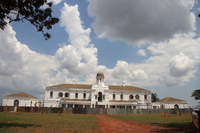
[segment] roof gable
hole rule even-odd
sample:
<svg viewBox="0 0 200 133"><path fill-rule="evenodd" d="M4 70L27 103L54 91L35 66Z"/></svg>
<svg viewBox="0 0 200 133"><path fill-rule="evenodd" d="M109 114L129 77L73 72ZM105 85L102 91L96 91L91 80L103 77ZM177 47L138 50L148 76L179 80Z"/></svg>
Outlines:
<svg viewBox="0 0 200 133"><path fill-rule="evenodd" d="M87 89L91 89L92 87L92 85L86 84L60 84L58 85L49 86L46 88L72 88ZM147 91L151 92L149 90L140 88L139 87L131 86L122 86L112 85L108 85L109 89L112 90L131 90L138 91L136 90L143 91Z"/></svg>
<svg viewBox="0 0 200 133"><path fill-rule="evenodd" d="M92 85L84 84L58 84L60 85L56 85L47 87L48 88L74 88L87 89L91 89L92 87Z"/></svg>
<svg viewBox="0 0 200 133"><path fill-rule="evenodd" d="M173 102L177 102L188 103L186 101L179 99L178 99L171 97L166 97L168 98L164 98L158 101L155 102L159 102L162 103Z"/></svg>
<svg viewBox="0 0 200 133"><path fill-rule="evenodd" d="M108 85L109 89L112 90L131 90L138 91L136 90L143 91L149 91L150 93L150 90L144 89L138 87L132 86L122 86L112 85Z"/></svg>
<svg viewBox="0 0 200 133"><path fill-rule="evenodd" d="M22 92L20 93L13 94L9 95L7 95L3 98L16 98L14 97L21 98L26 98L35 99L39 99L27 93Z"/></svg>

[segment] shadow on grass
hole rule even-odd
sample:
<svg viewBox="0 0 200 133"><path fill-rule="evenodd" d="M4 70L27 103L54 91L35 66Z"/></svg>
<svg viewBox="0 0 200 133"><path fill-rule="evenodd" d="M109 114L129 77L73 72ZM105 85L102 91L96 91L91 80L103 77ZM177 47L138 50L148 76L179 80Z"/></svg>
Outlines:
<svg viewBox="0 0 200 133"><path fill-rule="evenodd" d="M159 130L161 131L154 131L158 133L158 132L161 133L170 133L168 132L173 133L179 132L184 133L196 133L198 132L198 128L196 128L194 124L191 122L189 124L186 122L183 124L177 123L173 123L163 124L162 126L166 128ZM161 127L161 124L155 123L154 124L159 126L160 125ZM154 132L153 130L152 132Z"/></svg>
<svg viewBox="0 0 200 133"><path fill-rule="evenodd" d="M41 125L31 124L15 123L12 123L0 122L0 128L4 128L13 127L20 127L25 128L33 126L36 127L41 127Z"/></svg>
<svg viewBox="0 0 200 133"><path fill-rule="evenodd" d="M167 128L174 128L179 129L184 127L188 125L190 125L191 122L185 122L181 123L161 123L163 124L159 123L151 123L151 125L159 126Z"/></svg>

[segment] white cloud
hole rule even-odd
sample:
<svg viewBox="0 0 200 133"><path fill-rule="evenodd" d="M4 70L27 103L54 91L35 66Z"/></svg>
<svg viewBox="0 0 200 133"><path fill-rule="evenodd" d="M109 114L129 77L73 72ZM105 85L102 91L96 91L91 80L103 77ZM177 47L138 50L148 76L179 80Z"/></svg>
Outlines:
<svg viewBox="0 0 200 133"><path fill-rule="evenodd" d="M69 4L64 3L64 7L61 10L61 24L59 24L63 27L65 27L65 29L69 35L69 41L74 47L79 48L83 48L89 45L90 40L89 36L91 31L90 28L86 29L84 29L84 27L82 25L83 22L80 19L80 14L78 10L78 5L72 6L67 5Z"/></svg>
<svg viewBox="0 0 200 133"><path fill-rule="evenodd" d="M85 75L89 74L95 70L97 65L97 49L91 44L90 43L90 38L89 36L91 31L90 28L86 29L82 26L82 22L83 23L80 19L80 14L78 10L78 5L72 6L67 5L69 4L64 3L64 6L61 11L61 25L63 28L64 26L66 31L69 35L69 39L70 45L67 45L62 47L58 49L55 55L56 59L58 60L60 65L60 69L65 69L67 70L74 75Z"/></svg>
<svg viewBox="0 0 200 133"><path fill-rule="evenodd" d="M194 3L194 1L190 1L184 0L185 1L177 0L176 1L166 0L161 1L155 0L131 0L133 1L127 0L120 1L112 0L100 0L102 1L96 0L89 0L90 3L88 7L88 14L96 19L93 24L93 27L98 37L102 38L106 38L109 40L121 40L131 44L141 44L157 42L168 40L178 33L187 33L195 29L195 16L190 10Z"/></svg>
<svg viewBox="0 0 200 133"><path fill-rule="evenodd" d="M180 55L175 55L169 62L169 68L170 72L169 70L170 75L174 77L178 77L186 75L190 70L192 70L193 67L194 69L194 64L192 60L191 60L186 56L182 53L178 54Z"/></svg>
<svg viewBox="0 0 200 133"><path fill-rule="evenodd" d="M38 94L42 92L46 86L52 83L56 83L50 80L54 78L50 76L50 70L57 69L58 63L54 60L53 56L46 55L40 54L30 50L27 46L28 45L21 44L15 37L16 33L15 33L10 25L8 25L6 29L4 31L0 31L0 47L1 45L0 54L0 60L1 58L0 65L0 91L3 91L5 89L6 93L7 93L12 90L13 91L18 91L16 92L25 91L29 91L27 92L33 91Z"/></svg>
<svg viewBox="0 0 200 133"><path fill-rule="evenodd" d="M146 53L144 49L139 49L138 51L138 55L142 56L146 56Z"/></svg>
<svg viewBox="0 0 200 133"><path fill-rule="evenodd" d="M46 0L49 2L53 2L53 5L59 4L62 0Z"/></svg>
<svg viewBox="0 0 200 133"><path fill-rule="evenodd" d="M143 80L148 78L147 74L143 71L145 70L136 70L134 71L129 74L129 78L132 80Z"/></svg>
<svg viewBox="0 0 200 133"><path fill-rule="evenodd" d="M112 74L114 78L121 78L122 80L123 77L128 75L129 71L129 66L127 62L123 61L118 61L116 65L116 67L114 67L113 72Z"/></svg>

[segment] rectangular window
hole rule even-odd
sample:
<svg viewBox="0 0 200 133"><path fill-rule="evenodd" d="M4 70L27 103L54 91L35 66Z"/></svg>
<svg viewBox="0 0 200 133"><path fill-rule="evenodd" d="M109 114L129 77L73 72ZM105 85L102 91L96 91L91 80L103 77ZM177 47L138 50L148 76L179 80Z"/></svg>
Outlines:
<svg viewBox="0 0 200 133"><path fill-rule="evenodd" d="M147 95L144 95L144 99L147 100Z"/></svg>
<svg viewBox="0 0 200 133"><path fill-rule="evenodd" d="M86 98L86 93L83 93L83 98Z"/></svg>
<svg viewBox="0 0 200 133"><path fill-rule="evenodd" d="M50 98L54 97L53 96L53 92L51 90L50 94Z"/></svg>
<svg viewBox="0 0 200 133"><path fill-rule="evenodd" d="M75 98L78 98L78 93L76 91L75 96Z"/></svg>
<svg viewBox="0 0 200 133"><path fill-rule="evenodd" d="M120 97L121 100L123 100L123 94L121 94Z"/></svg>
<svg viewBox="0 0 200 133"><path fill-rule="evenodd" d="M73 104L68 104L68 107L73 107Z"/></svg>
<svg viewBox="0 0 200 133"><path fill-rule="evenodd" d="M113 100L115 100L115 94L113 94Z"/></svg>

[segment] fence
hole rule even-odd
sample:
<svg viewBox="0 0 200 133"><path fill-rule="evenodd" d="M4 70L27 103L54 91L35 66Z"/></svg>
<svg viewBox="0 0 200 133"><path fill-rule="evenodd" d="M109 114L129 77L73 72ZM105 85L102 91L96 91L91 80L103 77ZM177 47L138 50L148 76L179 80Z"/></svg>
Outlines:
<svg viewBox="0 0 200 133"><path fill-rule="evenodd" d="M189 109L180 109L176 110L172 109L141 109L117 108L83 108L79 107L75 108L69 107L62 108L40 107L23 107L5 106L0 106L0 112L21 112L42 113L65 113L82 114L98 114L105 115L110 114L108 115L121 114L154 114L161 113L165 112L170 114L177 113L174 111L178 111L180 113L191 113L191 110Z"/></svg>

